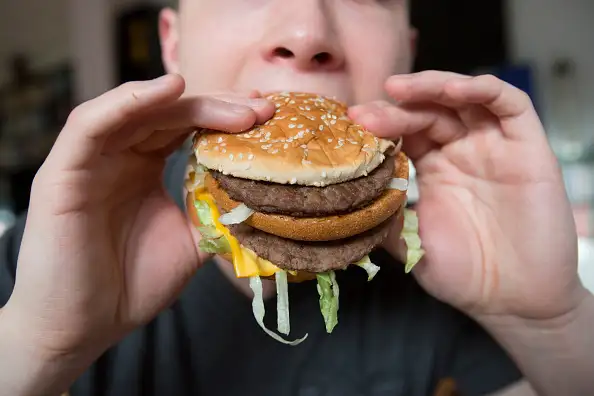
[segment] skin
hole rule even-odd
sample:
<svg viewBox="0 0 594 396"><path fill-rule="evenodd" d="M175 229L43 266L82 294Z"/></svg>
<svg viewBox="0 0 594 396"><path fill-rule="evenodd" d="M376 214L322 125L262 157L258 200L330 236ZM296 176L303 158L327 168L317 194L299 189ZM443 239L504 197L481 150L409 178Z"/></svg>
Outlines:
<svg viewBox="0 0 594 396"><path fill-rule="evenodd" d="M528 96L491 76L473 78L438 72L402 75L410 70L415 35L408 23L406 2L399 0L303 0L299 2L219 0L185 0L178 13L166 9L159 20L164 62L171 75L157 81L129 83L75 109L33 184L30 210L19 258L15 292L0 314L0 387L18 395L56 394L62 391L106 349L136 327L145 324L172 301L207 257L196 250L199 235L162 189L160 178L165 158L186 138L193 127L202 126L236 132L269 118L274 110L252 90L293 89L334 95L351 105L350 116L390 140L405 136L405 149L417 166L421 198L418 213L426 257L413 272L429 293L474 317L494 335L517 362L539 395L594 394L587 368L594 367L594 346L587 333L594 316L593 298L578 281L575 228L559 169ZM398 256L399 225L395 225L386 249ZM503 394L530 395L530 387L524 382Z"/></svg>

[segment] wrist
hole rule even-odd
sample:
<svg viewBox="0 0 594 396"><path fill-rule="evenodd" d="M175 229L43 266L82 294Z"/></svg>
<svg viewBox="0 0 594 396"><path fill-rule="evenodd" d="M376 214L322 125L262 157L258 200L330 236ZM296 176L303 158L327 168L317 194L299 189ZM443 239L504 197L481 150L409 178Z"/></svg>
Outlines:
<svg viewBox="0 0 594 396"><path fill-rule="evenodd" d="M0 312L0 388L8 394L23 396L52 395L60 395L66 392L70 386L92 361L75 352L65 352L51 351L39 346L36 341L27 336L28 332L22 331L22 324L18 322L18 317L5 307Z"/></svg>
<svg viewBox="0 0 594 396"><path fill-rule="evenodd" d="M476 318L510 354L538 394L547 395L565 395L594 394L594 385L591 374L591 369L594 365L594 339L590 336L592 324L594 320L594 295L585 290L576 307L562 315L547 319L533 319L499 316L485 316Z"/></svg>

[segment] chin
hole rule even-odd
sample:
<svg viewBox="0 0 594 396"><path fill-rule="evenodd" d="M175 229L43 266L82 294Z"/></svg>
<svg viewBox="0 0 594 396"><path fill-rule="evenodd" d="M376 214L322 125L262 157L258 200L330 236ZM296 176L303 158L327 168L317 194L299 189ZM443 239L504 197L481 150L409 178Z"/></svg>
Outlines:
<svg viewBox="0 0 594 396"><path fill-rule="evenodd" d="M401 149L401 141L394 142L378 138L348 118L346 105L332 98L307 92L272 92L266 97L276 104L276 111L272 119L243 133L231 134L210 130L200 130L195 133L187 181L187 208L193 222L203 236L199 247L204 251L218 254L231 262L236 278L248 278L256 299L260 293L262 279L276 280L279 301L287 299L287 283L317 280L321 308L327 332L331 332L337 323L338 289L335 273L354 266L367 271L369 281L381 269L370 261L369 254L386 240L394 220L405 212L409 173L408 158ZM287 341L264 327L254 306L254 313L262 328L277 340L294 345L304 340ZM279 321L279 333L288 334L288 323L281 326ZM288 320L288 302L279 314Z"/></svg>

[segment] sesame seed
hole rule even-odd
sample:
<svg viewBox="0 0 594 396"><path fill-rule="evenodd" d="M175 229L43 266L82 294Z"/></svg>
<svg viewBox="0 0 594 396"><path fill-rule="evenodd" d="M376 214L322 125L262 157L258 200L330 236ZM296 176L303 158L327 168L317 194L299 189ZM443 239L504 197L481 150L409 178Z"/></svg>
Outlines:
<svg viewBox="0 0 594 396"><path fill-rule="evenodd" d="M330 121L331 124L334 125L338 122L337 121L333 119L333 120Z"/></svg>
<svg viewBox="0 0 594 396"><path fill-rule="evenodd" d="M301 129L302 128L305 126L303 124L299 124L298 126L297 124L297 128Z"/></svg>
<svg viewBox="0 0 594 396"><path fill-rule="evenodd" d="M289 146L286 142L283 146L284 149L287 149Z"/></svg>
<svg viewBox="0 0 594 396"><path fill-rule="evenodd" d="M311 164L312 162L308 160L303 159L302 162L302 164L307 165Z"/></svg>
<svg viewBox="0 0 594 396"><path fill-rule="evenodd" d="M323 131L324 129L324 125L320 125L319 128L320 131Z"/></svg>
<svg viewBox="0 0 594 396"><path fill-rule="evenodd" d="M334 140L332 138L328 138L328 142L330 143Z"/></svg>
<svg viewBox="0 0 594 396"><path fill-rule="evenodd" d="M265 150L267 150L272 147L272 144L265 144L267 145L262 145L261 148Z"/></svg>
<svg viewBox="0 0 594 396"><path fill-rule="evenodd" d="M278 149L274 149L269 152L272 154L277 154L279 150Z"/></svg>
<svg viewBox="0 0 594 396"><path fill-rule="evenodd" d="M248 156L248 160L253 160L254 159L254 155L250 153Z"/></svg>
<svg viewBox="0 0 594 396"><path fill-rule="evenodd" d="M300 146L301 148L306 149L307 147L308 146L304 144Z"/></svg>
<svg viewBox="0 0 594 396"><path fill-rule="evenodd" d="M289 120L293 121L297 121L297 118L295 117L293 117Z"/></svg>
<svg viewBox="0 0 594 396"><path fill-rule="evenodd" d="M307 111L311 111L311 107L310 106L306 106L305 108Z"/></svg>
<svg viewBox="0 0 594 396"><path fill-rule="evenodd" d="M294 124L290 124L287 126L291 129L293 129L297 126Z"/></svg>
<svg viewBox="0 0 594 396"><path fill-rule="evenodd" d="M291 142L295 139L293 137L289 137L286 141L290 143Z"/></svg>
<svg viewBox="0 0 594 396"><path fill-rule="evenodd" d="M229 156L230 160L233 161L234 159L234 155L231 153Z"/></svg>
<svg viewBox="0 0 594 396"><path fill-rule="evenodd" d="M238 157L241 161L243 158L243 153L239 153L238 156Z"/></svg>
<svg viewBox="0 0 594 396"><path fill-rule="evenodd" d="M222 143L223 142L223 138L221 137L220 136L217 140L217 143Z"/></svg>

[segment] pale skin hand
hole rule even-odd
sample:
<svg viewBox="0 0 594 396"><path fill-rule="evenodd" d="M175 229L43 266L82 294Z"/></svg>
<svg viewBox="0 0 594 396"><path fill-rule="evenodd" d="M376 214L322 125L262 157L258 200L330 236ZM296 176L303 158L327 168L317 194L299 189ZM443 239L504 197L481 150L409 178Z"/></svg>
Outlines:
<svg viewBox="0 0 594 396"><path fill-rule="evenodd" d="M155 81L126 84L82 105L73 112L33 184L31 203L18 263L17 279L13 294L2 312L0 330L8 328L41 356L70 356L87 355L90 360L126 333L148 321L172 302L206 257L197 250L198 235L184 214L167 195L161 180L165 158L177 148L196 126L239 132L267 119L274 113L274 106L267 101L238 95L193 97L180 99L185 89L184 79L171 74Z"/></svg>
<svg viewBox="0 0 594 396"><path fill-rule="evenodd" d="M377 102L352 108L349 115L381 136L389 138L404 136L403 148L417 167L420 193L418 208L421 237L427 256L413 271L421 284L436 297L474 316L491 315L506 315L538 319L554 318L573 310L584 295L577 274L577 237L571 211L558 165L546 139L544 130L527 95L521 91L491 76L472 78L444 72L425 72L417 74L391 77L386 84L387 91L399 104ZM387 247L393 247L397 233Z"/></svg>
<svg viewBox="0 0 594 396"><path fill-rule="evenodd" d="M491 76L470 77L444 72L424 72L415 74L391 77L386 84L387 93L398 103L378 102L355 107L350 110L351 117L383 137L394 139L404 135L404 150L413 160L418 172L420 200L417 206L421 238L427 255L412 272L427 292L471 315L487 328L510 353L539 394L589 394L594 392L591 376L584 368L593 366L594 346L588 334L594 311L594 298L582 286L577 273L577 238L571 210L557 162L548 144L544 130L531 102L525 93ZM385 247L394 255L400 255L397 227ZM534 395L529 384L523 383L504 394Z"/></svg>

